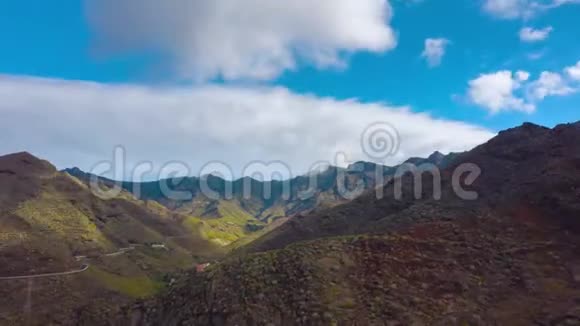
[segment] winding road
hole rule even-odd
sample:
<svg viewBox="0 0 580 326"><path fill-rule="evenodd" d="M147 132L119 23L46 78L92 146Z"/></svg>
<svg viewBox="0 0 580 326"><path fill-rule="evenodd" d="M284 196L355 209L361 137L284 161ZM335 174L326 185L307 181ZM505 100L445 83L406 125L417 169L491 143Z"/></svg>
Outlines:
<svg viewBox="0 0 580 326"><path fill-rule="evenodd" d="M55 273L47 273L41 274L20 276L0 277L0 281L11 280L25 280L62 276L78 274L84 272L90 268L89 264L83 264L80 269L63 272ZM104 257L113 257L125 254L128 252L135 250L135 246L130 246L132 247L120 248L117 252L101 255ZM87 259L83 256L78 256L77 258Z"/></svg>
<svg viewBox="0 0 580 326"><path fill-rule="evenodd" d="M0 281L7 280L21 280L30 279L47 278L51 277L62 276L78 274L84 272L89 269L89 265L87 264L83 264L80 269L76 270L67 271L67 272L52 273L38 274L34 275L18 276L4 277L0 277Z"/></svg>

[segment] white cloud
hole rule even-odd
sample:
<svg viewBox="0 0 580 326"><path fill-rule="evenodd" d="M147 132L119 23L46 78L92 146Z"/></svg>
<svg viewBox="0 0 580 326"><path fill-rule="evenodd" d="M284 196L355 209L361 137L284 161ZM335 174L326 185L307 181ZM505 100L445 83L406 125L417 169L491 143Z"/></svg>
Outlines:
<svg viewBox="0 0 580 326"><path fill-rule="evenodd" d="M579 60L576 64L576 65L569 67L566 68L565 71L569 78L580 81L580 62Z"/></svg>
<svg viewBox="0 0 580 326"><path fill-rule="evenodd" d="M483 10L494 17L505 19L511 19L522 18L527 19L539 13L568 4L576 4L580 3L580 0L484 0L483 5Z"/></svg>
<svg viewBox="0 0 580 326"><path fill-rule="evenodd" d="M320 68L345 66L345 55L359 51L383 52L396 47L396 36L390 25L392 10L388 0L304 0L282 1L260 0L219 0L205 1L183 0L87 0L87 17L96 32L98 48L113 52L133 51L152 49L164 56L164 60L171 63L171 67L180 78L202 81L217 78L232 80L248 79L265 80L274 78L286 70L296 69L301 63L311 63Z"/></svg>
<svg viewBox="0 0 580 326"><path fill-rule="evenodd" d="M540 29L536 29L529 27L525 27L520 30L519 35L521 41L530 43L533 42L537 42L542 41L547 39L550 34L553 30L554 29L550 26Z"/></svg>
<svg viewBox="0 0 580 326"><path fill-rule="evenodd" d="M429 38L425 40L425 47L423 52L421 56L427 60L428 64L432 67L439 66L446 51L446 46L451 42L444 38Z"/></svg>
<svg viewBox="0 0 580 326"><path fill-rule="evenodd" d="M483 7L484 11L488 12L488 13L500 18L516 18L528 13L529 9L529 1L525 0L485 0Z"/></svg>
<svg viewBox="0 0 580 326"><path fill-rule="evenodd" d="M361 149L360 138L365 128L374 122L387 122L399 130L401 142L399 154L385 163L396 164L410 156L425 156L435 150L448 151L464 151L493 137L492 132L466 123L436 119L427 114L412 112L408 107L393 107L378 103L362 103L356 100L341 101L330 98L296 94L284 88L218 86L159 88L131 85L111 85L89 82L7 76L0 75L0 140L0 154L26 150L50 160L62 168L76 165L87 170L100 160L110 160L114 146L121 145L126 148L129 171L137 162L152 161L158 169L162 163L175 160L188 163L195 175L207 161L219 160L230 164L239 177L244 165L255 160L271 161L280 160L289 165L295 174L304 172L318 159L332 162L338 151L346 153L353 160L370 160Z"/></svg>
<svg viewBox="0 0 580 326"><path fill-rule="evenodd" d="M535 81L530 85L529 94L530 97L535 100L542 100L548 96L562 96L571 94L575 92L573 88L568 85L567 81L565 81L559 73L545 71L541 73L541 74L539 79Z"/></svg>
<svg viewBox="0 0 580 326"><path fill-rule="evenodd" d="M480 75L479 77L469 82L468 96L471 102L488 110L493 114L503 111L513 110L527 112L532 112L536 109L534 105L513 94L522 87L521 83L529 78L529 72L520 71L515 74L506 70L493 73Z"/></svg>
<svg viewBox="0 0 580 326"><path fill-rule="evenodd" d="M530 74L525 71L518 71L514 73L508 70L504 70L493 73L483 74L469 82L468 95L468 99L473 103L488 110L493 114L505 111L515 110L529 113L534 112L538 103L549 96L563 96L575 93L580 89L572 87L569 80L563 77L560 73L547 71L542 72L537 80L530 80ZM569 71L574 71L574 66L566 69L572 80L573 78Z"/></svg>
<svg viewBox="0 0 580 326"><path fill-rule="evenodd" d="M517 71L515 75L516 79L520 82L523 82L528 80L530 76L530 73L526 71L520 71L522 70L518 71Z"/></svg>

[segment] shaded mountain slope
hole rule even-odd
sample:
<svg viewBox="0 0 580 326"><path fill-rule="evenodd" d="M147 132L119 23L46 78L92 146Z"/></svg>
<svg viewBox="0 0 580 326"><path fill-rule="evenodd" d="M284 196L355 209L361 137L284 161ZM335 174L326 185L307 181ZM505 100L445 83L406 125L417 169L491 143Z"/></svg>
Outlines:
<svg viewBox="0 0 580 326"><path fill-rule="evenodd" d="M443 217L448 219L468 215L477 215L478 210L491 208L512 215L519 215L521 211L532 211L538 216L562 226L577 229L580 202L580 122L550 129L530 124L504 131L487 143L456 157L451 165L441 171L441 200L434 200L433 175L428 172L422 174L422 194L419 200L414 198L414 180L410 174L405 174L402 180L402 199L395 199L397 185L393 180L383 187L384 198L377 199L375 191L371 191L347 204L319 212L306 218L296 218L258 240L250 246L255 250L264 250L280 248L290 243L319 237L385 231L417 221ZM466 190L478 192L478 200L462 200L453 189L452 175L463 164L476 165L482 172L472 185L463 185Z"/></svg>
<svg viewBox="0 0 580 326"><path fill-rule="evenodd" d="M321 239L295 244L280 250L254 254L241 258L230 258L204 273L192 273L165 296L138 309L133 316L142 316L141 325L331 325L402 325L417 324L426 325L562 325L566 322L580 321L580 307L577 301L580 296L580 259L577 254L578 238L554 233L504 216L483 216L475 219L417 224L401 232L372 236L354 236Z"/></svg>
<svg viewBox="0 0 580 326"><path fill-rule="evenodd" d="M413 199L411 176L403 176L403 199L397 200L387 193L393 190L394 182L384 186L385 198L379 199L370 193L349 203L304 217L296 217L249 245L248 251L263 251L249 255L241 251L203 273L190 273L165 295L134 308L130 316L143 325L206 325L329 325L406 325L413 324L452 325L568 325L580 322L580 233L577 224L580 214L578 186L580 182L580 122L549 129L529 124L503 132L489 142L459 156L442 174L442 200L434 200L431 173L424 173L423 199ZM478 200L468 201L460 199L449 185L453 171L462 163L478 164L483 174L468 188L479 193Z"/></svg>

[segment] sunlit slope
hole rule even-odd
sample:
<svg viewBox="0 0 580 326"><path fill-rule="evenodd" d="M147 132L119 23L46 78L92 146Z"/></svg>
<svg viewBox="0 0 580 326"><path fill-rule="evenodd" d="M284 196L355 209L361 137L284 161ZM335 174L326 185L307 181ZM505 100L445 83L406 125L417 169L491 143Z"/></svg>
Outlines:
<svg viewBox="0 0 580 326"><path fill-rule="evenodd" d="M106 200L96 197L83 182L65 173L60 173L50 164L27 153L20 153L0 157L0 277L34 275L75 270L89 264L89 270L74 276L48 279L38 279L35 284L41 292L34 295L47 306L37 309L37 314L74 315L73 311L89 303L91 297L109 298L104 305L120 306L126 300L153 295L163 288L168 281L167 274L190 268L195 264L214 259L222 255L223 249L206 238L199 229L185 227L186 216L173 212L158 204L140 201L125 192L117 198ZM19 294L24 291L25 281L13 281L10 285L4 284L1 297L13 299L0 301L0 323L17 324L21 321ZM60 290L69 293L71 300L60 298Z"/></svg>

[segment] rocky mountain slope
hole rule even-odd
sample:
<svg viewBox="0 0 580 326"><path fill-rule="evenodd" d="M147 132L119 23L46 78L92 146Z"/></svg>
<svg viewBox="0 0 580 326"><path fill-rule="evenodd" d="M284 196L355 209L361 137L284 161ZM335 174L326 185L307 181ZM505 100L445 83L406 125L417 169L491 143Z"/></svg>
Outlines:
<svg viewBox="0 0 580 326"><path fill-rule="evenodd" d="M57 321L62 322L75 315L80 308L92 309L89 304L93 296L103 300L104 304L95 306L103 309L139 297L153 295L164 283L163 275L192 267L195 262L195 256L204 261L222 253L220 248L201 236L198 229L184 227L183 220L188 218L169 211L162 206L137 200L127 193L115 199L103 200L93 195L84 183L65 173L58 172L54 166L27 153L19 153L0 157L0 324L14 325L26 322L32 325L38 322ZM88 265L88 269L81 273L69 276L41 278L34 280L32 288L27 280L12 280L8 277L57 273L79 270ZM28 314L23 314L22 309L26 301L27 291L31 291L34 296L33 310ZM153 244L164 246L156 249ZM188 237L172 238L184 235Z"/></svg>
<svg viewBox="0 0 580 326"><path fill-rule="evenodd" d="M448 168L441 170L441 200L434 200L434 178L432 173L426 172L421 174L422 193L419 199L414 197L415 183L410 172L404 175L400 184L391 181L383 189L384 198L377 199L375 191L371 191L349 203L302 218L297 218L277 229L253 244L254 250L266 250L280 248L290 243L320 237L375 232L380 232L411 223L441 217L449 219L478 213L482 208L517 216L521 210L532 211L553 223L559 223L566 227L577 228L575 214L580 208L578 198L580 194L580 176L578 172L580 159L580 123L575 123L550 129L530 124L504 131L488 142L456 157ZM473 184L462 186L467 190L477 192L477 200L462 200L453 188L453 174L461 166L474 166L482 172ZM397 188L401 186L403 197L396 200Z"/></svg>
<svg viewBox="0 0 580 326"><path fill-rule="evenodd" d="M321 239L295 244L282 249L227 260L204 273L192 273L165 296L148 305L134 307L132 316L141 325L360 325L569 325L580 321L580 260L577 254L579 243L577 237L549 232L503 217L481 217L451 222L435 222L418 224L400 232L373 236L363 235Z"/></svg>
<svg viewBox="0 0 580 326"><path fill-rule="evenodd" d="M457 158L442 173L442 192L440 200L434 199L431 173L424 173L421 199L413 198L413 178L409 175L402 176L402 199L393 198L395 181L383 187L385 197L379 199L371 192L349 203L291 220L203 273L190 273L165 295L133 307L126 317L141 325L269 325L413 325L571 325L580 323L580 231L578 220L580 213L580 122L550 129L528 124L500 133L496 138ZM482 173L467 189L479 193L476 200L460 199L453 187L453 173L462 164L476 164Z"/></svg>

